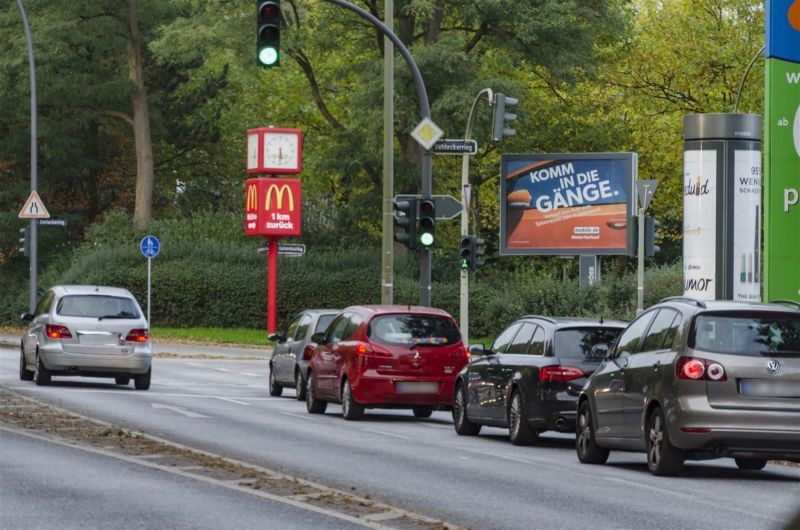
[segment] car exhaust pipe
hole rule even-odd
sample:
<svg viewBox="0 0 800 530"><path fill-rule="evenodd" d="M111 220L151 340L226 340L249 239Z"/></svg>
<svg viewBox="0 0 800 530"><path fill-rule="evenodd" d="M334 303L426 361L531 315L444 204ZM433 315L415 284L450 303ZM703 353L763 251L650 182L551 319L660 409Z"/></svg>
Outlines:
<svg viewBox="0 0 800 530"><path fill-rule="evenodd" d="M720 445L715 448L715 452L717 456L721 457L726 455L727 453L727 449L725 445Z"/></svg>
<svg viewBox="0 0 800 530"><path fill-rule="evenodd" d="M565 431L567 428L567 422L565 418L563 417L559 417L555 419L555 424L556 428L560 431Z"/></svg>
<svg viewBox="0 0 800 530"><path fill-rule="evenodd" d="M80 369L76 366L71 366L67 368L68 373L69 372L76 372Z"/></svg>

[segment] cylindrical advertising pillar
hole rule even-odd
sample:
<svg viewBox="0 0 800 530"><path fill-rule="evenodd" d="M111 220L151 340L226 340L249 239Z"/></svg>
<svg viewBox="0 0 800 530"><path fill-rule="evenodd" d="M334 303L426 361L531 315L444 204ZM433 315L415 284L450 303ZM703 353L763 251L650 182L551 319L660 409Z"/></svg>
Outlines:
<svg viewBox="0 0 800 530"><path fill-rule="evenodd" d="M762 200L761 155L762 119L760 115L744 114L695 114L684 116L684 161L683 202L684 208L683 241L684 295L706 300L722 299L726 300L761 301L761 234L763 214Z"/></svg>

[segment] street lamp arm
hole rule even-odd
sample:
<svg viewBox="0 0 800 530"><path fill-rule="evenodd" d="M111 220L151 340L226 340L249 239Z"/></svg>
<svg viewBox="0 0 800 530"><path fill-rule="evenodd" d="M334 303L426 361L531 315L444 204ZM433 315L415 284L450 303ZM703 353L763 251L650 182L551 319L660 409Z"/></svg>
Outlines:
<svg viewBox="0 0 800 530"><path fill-rule="evenodd" d="M473 101L468 118L464 139L469 141L471 137L474 119L478 103L482 95L486 94L490 107L492 104L494 95L491 88L485 88L479 92Z"/></svg>

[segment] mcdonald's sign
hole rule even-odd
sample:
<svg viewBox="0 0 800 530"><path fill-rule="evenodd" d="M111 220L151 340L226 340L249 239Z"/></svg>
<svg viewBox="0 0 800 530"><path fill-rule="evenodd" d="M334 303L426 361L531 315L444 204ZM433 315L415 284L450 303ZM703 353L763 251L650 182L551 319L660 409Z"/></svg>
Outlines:
<svg viewBox="0 0 800 530"><path fill-rule="evenodd" d="M297 236L301 235L302 207L302 199L300 179L272 178L254 178L246 180L245 193L245 235L278 236Z"/></svg>

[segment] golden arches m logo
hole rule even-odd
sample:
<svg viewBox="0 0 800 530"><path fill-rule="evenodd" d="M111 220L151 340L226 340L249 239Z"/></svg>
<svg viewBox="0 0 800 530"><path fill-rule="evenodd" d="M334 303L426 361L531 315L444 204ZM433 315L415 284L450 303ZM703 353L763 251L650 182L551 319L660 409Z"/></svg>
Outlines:
<svg viewBox="0 0 800 530"><path fill-rule="evenodd" d="M246 203L245 210L250 211L257 210L258 188L256 184L250 184L247 188L246 199Z"/></svg>
<svg viewBox="0 0 800 530"><path fill-rule="evenodd" d="M275 184L271 184L267 190L265 202L265 210L269 211L271 208L273 193L276 198L277 209L283 209L284 196L288 193L288 211L292 212L295 210L294 195L289 185L287 184L279 185Z"/></svg>

